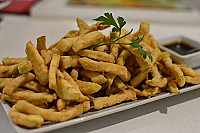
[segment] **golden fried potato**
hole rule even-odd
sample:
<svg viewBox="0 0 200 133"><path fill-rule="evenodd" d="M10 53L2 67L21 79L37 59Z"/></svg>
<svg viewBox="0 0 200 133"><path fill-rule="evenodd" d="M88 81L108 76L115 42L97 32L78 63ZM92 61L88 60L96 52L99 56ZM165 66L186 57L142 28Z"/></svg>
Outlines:
<svg viewBox="0 0 200 133"><path fill-rule="evenodd" d="M113 63L115 62L115 59L113 55L108 54L104 52L95 51L89 50L81 50L79 51L75 54L79 54L77 55L82 56L90 58L97 60L102 61Z"/></svg>
<svg viewBox="0 0 200 133"><path fill-rule="evenodd" d="M96 31L92 31L94 32L91 32L82 36L79 38L78 39L74 44L73 42L72 48L74 52L77 52L82 49L86 48L90 46L96 45L102 42L103 42L104 36L101 32Z"/></svg>
<svg viewBox="0 0 200 133"><path fill-rule="evenodd" d="M9 115L12 121L16 124L21 125L19 126L24 126L30 128L37 128L41 127L42 123L43 125L44 119L39 115L29 115L22 113L17 110L16 111L15 104L11 109Z"/></svg>
<svg viewBox="0 0 200 133"><path fill-rule="evenodd" d="M78 85L81 92L86 95L92 94L99 91L102 87L98 84L90 82L80 81L82 80L78 80L76 81Z"/></svg>
<svg viewBox="0 0 200 133"><path fill-rule="evenodd" d="M133 90L129 89L130 90L125 90L124 92L120 92L114 95L110 95L109 97L102 97L94 98L93 100L94 108L97 110L101 109L105 107L108 107L114 105L118 103L120 103L124 101L134 100L138 99L136 98L136 94Z"/></svg>
<svg viewBox="0 0 200 133"><path fill-rule="evenodd" d="M24 83L30 81L34 79L36 77L31 73L26 73L28 74L23 74L18 77L14 79L10 82L8 84L7 83L3 89L3 94L10 95L20 86Z"/></svg>
<svg viewBox="0 0 200 133"><path fill-rule="evenodd" d="M41 50L47 50L46 45L46 36L42 36L38 38L37 39L37 49L40 54Z"/></svg>
<svg viewBox="0 0 200 133"><path fill-rule="evenodd" d="M21 100L17 102L16 106L15 106L17 110L19 110L21 112L32 115L39 115L43 117L45 121L46 120L47 120L55 122L61 122L66 121L73 118L80 116L83 112L83 106L82 104L76 105L73 107L66 109L66 111L64 112L53 112L47 109L44 109L36 106L23 100Z"/></svg>
<svg viewBox="0 0 200 133"><path fill-rule="evenodd" d="M60 59L60 55L54 54L51 61L49 69L49 88L55 90L57 89L56 78L56 73L59 66Z"/></svg>
<svg viewBox="0 0 200 133"><path fill-rule="evenodd" d="M28 57L29 61L30 60L33 67L33 69L36 75L36 79L40 82L40 84L45 86L46 85L47 85L49 81L48 74L48 69L45 63L44 64L44 60L40 55L37 50L34 46L31 41L29 41L26 46L26 53Z"/></svg>
<svg viewBox="0 0 200 133"><path fill-rule="evenodd" d="M115 75L119 75L122 80L123 81L125 82L130 80L131 76L126 67L116 64L109 63L103 62L99 62L89 59L85 57L84 58L80 58L79 61L82 67L86 70L95 71L104 72L108 72Z"/></svg>
<svg viewBox="0 0 200 133"><path fill-rule="evenodd" d="M89 71L85 70L81 70L80 73L82 75L87 77L91 79L91 81L95 83L100 84L107 82L107 80L103 75L98 72Z"/></svg>
<svg viewBox="0 0 200 133"><path fill-rule="evenodd" d="M2 60L3 65L5 65L5 66L19 64L19 63L29 60L26 58L14 58L4 57Z"/></svg>

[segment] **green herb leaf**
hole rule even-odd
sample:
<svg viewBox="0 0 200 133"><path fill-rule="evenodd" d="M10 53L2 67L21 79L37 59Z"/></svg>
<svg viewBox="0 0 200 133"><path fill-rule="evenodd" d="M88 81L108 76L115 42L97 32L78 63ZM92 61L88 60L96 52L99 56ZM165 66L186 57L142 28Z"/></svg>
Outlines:
<svg viewBox="0 0 200 133"><path fill-rule="evenodd" d="M133 30L133 29L128 33L120 37L122 28L125 26L126 22L123 17L118 16L117 20L118 24L116 22L112 15L112 13L107 13L109 12L103 14L106 16L101 16L93 20L98 21L103 21L99 24L106 25L111 25L115 27L112 28L112 32L119 32L119 35L114 41L107 43L97 45L88 47L89 49L99 47L104 45L117 44L126 45L130 45L135 47L139 49L140 52L144 59L148 56L151 60L152 62L153 60L153 59L150 53L144 50L143 49L143 48L139 43L143 40L144 36L143 34L143 38L142 36L140 39L138 35L137 39L130 43L117 43L117 41L125 37L130 34Z"/></svg>

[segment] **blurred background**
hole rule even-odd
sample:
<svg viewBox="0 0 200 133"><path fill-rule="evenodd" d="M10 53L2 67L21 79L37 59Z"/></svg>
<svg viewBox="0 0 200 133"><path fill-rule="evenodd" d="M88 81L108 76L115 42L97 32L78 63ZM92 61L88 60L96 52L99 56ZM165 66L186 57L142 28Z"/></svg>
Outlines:
<svg viewBox="0 0 200 133"><path fill-rule="evenodd" d="M169 23L177 23L196 24L200 24L200 17L199 13L200 7L200 0L0 0L0 13L19 14L26 14L33 18L47 19L51 18L56 19L74 19L77 17L84 19L91 19L103 14L105 12L111 12L114 14L120 15L131 21L144 21Z"/></svg>

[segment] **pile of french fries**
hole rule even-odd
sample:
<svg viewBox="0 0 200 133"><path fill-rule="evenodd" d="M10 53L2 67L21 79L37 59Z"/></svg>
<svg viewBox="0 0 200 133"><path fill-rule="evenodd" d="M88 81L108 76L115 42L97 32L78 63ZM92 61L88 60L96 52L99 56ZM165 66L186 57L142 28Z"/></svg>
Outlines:
<svg viewBox="0 0 200 133"><path fill-rule="evenodd" d="M77 117L86 112L90 111L92 106L96 111L125 101L135 100L139 97L149 98L163 91L169 91L176 94L180 93L178 87L183 87L185 83L196 84L200 84L200 74L184 65L173 64L169 51L161 52L158 46L158 43L150 33L150 24L146 22L142 22L138 31L119 40L120 43L129 43L133 41L138 37L144 37L140 45L153 56L152 62L148 57L144 60L138 48L128 45L121 45L117 44L105 45L92 49L86 49L87 47L113 41L120 33L115 32L110 32L109 36L103 35L100 31L109 27L109 25L102 25L98 22L90 26L84 21L78 18L77 23L80 30L71 30L56 43L52 45L47 49L46 44L46 36L42 36L38 38L36 48L30 40L26 46L26 51L27 57L23 58L14 58L4 57L0 66L0 88L1 92L0 97L2 101L6 101L13 104L9 114L12 121L18 125L28 128L36 128L41 127L44 121L61 122ZM122 36L129 32L123 29L121 35Z"/></svg>

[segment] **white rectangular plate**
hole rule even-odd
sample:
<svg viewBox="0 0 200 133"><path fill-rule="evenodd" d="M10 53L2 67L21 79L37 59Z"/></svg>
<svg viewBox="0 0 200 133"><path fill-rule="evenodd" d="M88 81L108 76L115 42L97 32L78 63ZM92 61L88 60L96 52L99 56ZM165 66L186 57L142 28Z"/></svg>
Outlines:
<svg viewBox="0 0 200 133"><path fill-rule="evenodd" d="M32 133L45 132L57 129L75 124L90 120L104 116L118 112L132 108L138 106L148 103L158 100L166 98L172 96L176 95L175 94L165 93L167 92L163 92L149 99L137 100L129 102L122 103L111 107L105 108L101 110L97 111L84 113L84 114L79 117L65 122L55 123L45 123L41 128L35 129L28 129L22 128L14 124L10 118L9 115L10 106L5 102L0 101L8 117L11 124L17 132L22 133ZM199 85L195 85L187 87L180 89L181 94L182 93L194 90L200 88L200 83Z"/></svg>

